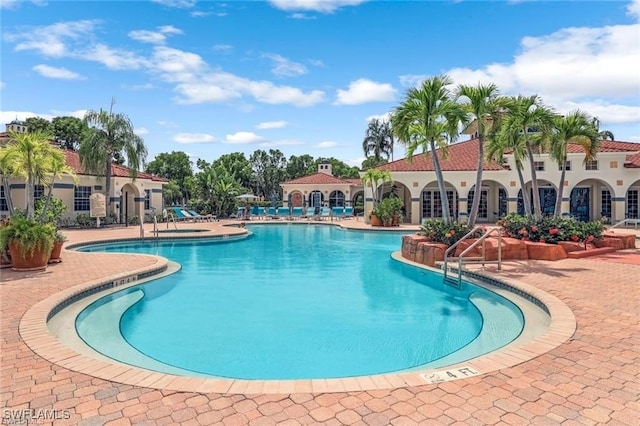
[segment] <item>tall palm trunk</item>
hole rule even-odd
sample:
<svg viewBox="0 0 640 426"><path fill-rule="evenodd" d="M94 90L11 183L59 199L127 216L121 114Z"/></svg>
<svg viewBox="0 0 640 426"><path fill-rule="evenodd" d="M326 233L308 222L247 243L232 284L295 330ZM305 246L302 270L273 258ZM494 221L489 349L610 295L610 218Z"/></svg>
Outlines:
<svg viewBox="0 0 640 426"><path fill-rule="evenodd" d="M111 204L110 190L111 182L111 169L112 159L111 155L108 155L106 160L105 179L105 190L106 204L107 206Z"/></svg>
<svg viewBox="0 0 640 426"><path fill-rule="evenodd" d="M29 169L27 183L27 190L26 192L27 196L25 205L27 209L27 219L34 220L34 212L35 208L34 203L34 178L33 174L31 170L31 161L29 161Z"/></svg>
<svg viewBox="0 0 640 426"><path fill-rule="evenodd" d="M479 210L481 194L482 177L483 173L484 157L484 137L480 135L478 139L479 139L478 156L478 160L476 180L474 193L474 197L470 213L469 220L469 225L473 226L477 220Z"/></svg>
<svg viewBox="0 0 640 426"><path fill-rule="evenodd" d="M554 217L558 218L561 214L562 199L563 197L564 182L566 173L566 155L562 162L561 168L561 172L560 181L558 187L557 195L554 212Z"/></svg>
<svg viewBox="0 0 640 426"><path fill-rule="evenodd" d="M526 142L526 145L531 172L532 183L533 197L534 211L533 213L536 219L540 219L542 216L541 206L538 186L536 170L535 171L534 163L533 150L529 142Z"/></svg>
<svg viewBox="0 0 640 426"><path fill-rule="evenodd" d="M436 176L438 188L440 193L442 209L442 213L444 221L447 225L451 223L451 218L449 212L449 206L448 199L445 186L443 174L437 154L435 142L434 140L430 140L430 146L432 154L434 169Z"/></svg>
<svg viewBox="0 0 640 426"><path fill-rule="evenodd" d="M516 163L516 168L522 194L524 211L526 216L531 216L531 208L529 198L527 194L521 163L520 164Z"/></svg>

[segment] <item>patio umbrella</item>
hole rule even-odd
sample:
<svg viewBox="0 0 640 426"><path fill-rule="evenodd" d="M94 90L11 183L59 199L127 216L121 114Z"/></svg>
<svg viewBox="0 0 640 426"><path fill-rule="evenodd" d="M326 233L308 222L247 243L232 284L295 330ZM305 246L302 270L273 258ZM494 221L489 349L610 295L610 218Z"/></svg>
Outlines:
<svg viewBox="0 0 640 426"><path fill-rule="evenodd" d="M246 201L258 200L256 199L260 198L252 194L246 193L248 194L243 194L236 197L236 198Z"/></svg>

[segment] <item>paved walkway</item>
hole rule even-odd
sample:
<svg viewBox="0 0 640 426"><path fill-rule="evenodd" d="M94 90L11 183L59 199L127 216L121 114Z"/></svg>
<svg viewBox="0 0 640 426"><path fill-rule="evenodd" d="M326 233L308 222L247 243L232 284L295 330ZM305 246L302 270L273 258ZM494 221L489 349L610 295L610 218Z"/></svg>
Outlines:
<svg viewBox="0 0 640 426"><path fill-rule="evenodd" d="M53 294L75 285L132 270L150 267L157 259L139 256L64 251L62 264L50 266L46 272L24 273L2 270L0 284L1 357L0 382L0 403L3 424L14 418L57 416L56 424L92 425L165 424L205 425L344 424L478 424L583 424L634 425L640 416L640 254L633 251L595 258L554 262L521 261L505 263L500 273L491 265L486 271L506 280L518 280L550 293L559 298L571 308L577 319L577 331L570 341L536 358L502 370L476 377L433 385L407 386L396 389L334 393L241 394L237 395L167 391L126 385L67 370L38 356L22 340L19 330L20 320L30 307ZM67 231L71 243L86 240L137 237L137 228ZM180 228L207 227L219 232L230 233L218 222L210 224L179 224Z"/></svg>

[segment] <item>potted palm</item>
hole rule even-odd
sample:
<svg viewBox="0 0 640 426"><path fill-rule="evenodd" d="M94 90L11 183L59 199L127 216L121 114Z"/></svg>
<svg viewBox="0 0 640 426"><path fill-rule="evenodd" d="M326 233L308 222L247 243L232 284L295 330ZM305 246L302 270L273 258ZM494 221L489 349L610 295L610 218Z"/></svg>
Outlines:
<svg viewBox="0 0 640 426"><path fill-rule="evenodd" d="M389 171L372 168L366 171L362 177L362 181L364 185L370 185L371 187L373 204L373 208L369 216L372 226L381 226L382 224L378 215L381 213L379 207L379 201L381 197L381 193L383 184L388 182L392 182L392 178Z"/></svg>
<svg viewBox="0 0 640 426"><path fill-rule="evenodd" d="M50 143L51 135L39 131L31 133L9 132L10 140L7 145L0 148L0 168L11 176L24 178L27 190L26 211L22 214L13 214L9 223L0 230L0 250L10 252L14 270L38 270L46 268L54 243L56 230L54 224L46 221L47 214L51 200L51 193L55 178L63 173L72 173L65 162L65 155L63 151ZM50 190L41 212L36 219L34 197L34 184L38 182L43 182Z"/></svg>

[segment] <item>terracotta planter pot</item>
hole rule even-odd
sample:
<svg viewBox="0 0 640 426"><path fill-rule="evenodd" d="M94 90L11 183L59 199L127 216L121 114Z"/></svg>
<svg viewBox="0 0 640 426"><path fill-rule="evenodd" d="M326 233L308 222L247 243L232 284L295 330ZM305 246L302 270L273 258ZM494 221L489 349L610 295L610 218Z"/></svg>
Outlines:
<svg viewBox="0 0 640 426"><path fill-rule="evenodd" d="M371 215L370 217L371 221L371 226L382 226L382 222L381 221L376 215L372 214Z"/></svg>
<svg viewBox="0 0 640 426"><path fill-rule="evenodd" d="M44 251L37 247L32 253L27 252L23 255L17 243L11 243L9 246L13 267L11 268L15 271L28 271L43 270L47 268L48 261L51 253L48 251Z"/></svg>
<svg viewBox="0 0 640 426"><path fill-rule="evenodd" d="M64 243L62 242L55 242L53 246L53 248L48 263L58 263L62 261L61 256L61 251Z"/></svg>
<svg viewBox="0 0 640 426"><path fill-rule="evenodd" d="M11 256L7 247L7 251L3 254L0 254L0 269L12 267L12 263Z"/></svg>

